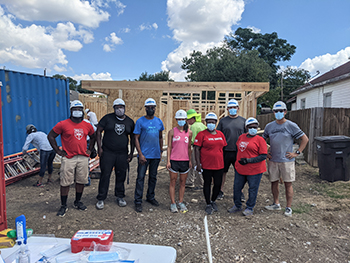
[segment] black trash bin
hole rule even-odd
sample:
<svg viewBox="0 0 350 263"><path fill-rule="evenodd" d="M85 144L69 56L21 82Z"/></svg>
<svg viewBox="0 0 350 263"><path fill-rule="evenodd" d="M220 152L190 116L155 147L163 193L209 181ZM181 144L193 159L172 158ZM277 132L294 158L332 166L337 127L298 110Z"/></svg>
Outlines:
<svg viewBox="0 0 350 263"><path fill-rule="evenodd" d="M315 137L317 153L318 155L318 163L320 178L331 182L342 180L343 181L350 181L350 137L338 135L339 136L327 136Z"/></svg>

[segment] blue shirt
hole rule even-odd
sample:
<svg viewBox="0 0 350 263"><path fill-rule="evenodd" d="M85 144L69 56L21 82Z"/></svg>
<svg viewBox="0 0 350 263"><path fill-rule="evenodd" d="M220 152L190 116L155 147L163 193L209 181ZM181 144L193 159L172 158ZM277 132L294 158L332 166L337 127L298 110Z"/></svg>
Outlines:
<svg viewBox="0 0 350 263"><path fill-rule="evenodd" d="M160 150L159 137L159 132L164 130L164 126L162 121L156 117L150 120L143 116L137 120L135 125L134 134L140 135L139 140L142 154L144 155L146 159L160 159L161 154Z"/></svg>

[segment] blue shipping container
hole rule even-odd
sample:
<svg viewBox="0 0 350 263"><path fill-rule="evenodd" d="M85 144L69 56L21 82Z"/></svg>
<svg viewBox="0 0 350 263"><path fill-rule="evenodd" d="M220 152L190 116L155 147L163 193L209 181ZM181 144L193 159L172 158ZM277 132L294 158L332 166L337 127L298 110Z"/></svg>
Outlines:
<svg viewBox="0 0 350 263"><path fill-rule="evenodd" d="M23 151L21 150L27 136L25 127L29 124L33 124L37 127L38 131L42 131L48 134L53 127L60 121L68 118L70 114L69 107L70 103L69 94L69 84L68 80L64 80L48 77L0 69L0 80L2 84L1 90L4 146L4 156ZM58 144L61 145L60 136L57 139Z"/></svg>

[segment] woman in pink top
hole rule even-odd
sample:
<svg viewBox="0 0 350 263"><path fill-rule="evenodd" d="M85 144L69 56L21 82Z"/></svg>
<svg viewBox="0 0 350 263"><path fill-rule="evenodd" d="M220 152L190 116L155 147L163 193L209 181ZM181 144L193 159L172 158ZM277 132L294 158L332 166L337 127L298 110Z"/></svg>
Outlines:
<svg viewBox="0 0 350 263"><path fill-rule="evenodd" d="M184 194L185 190L185 185L189 169L192 167L191 160L191 145L192 131L188 129L187 118L187 113L183 110L178 110L175 115L175 119L177 120L178 126L169 131L168 136L167 161L167 169L169 170L170 178L170 182L169 191L171 202L170 210L174 213L178 212L177 206L175 202L175 188L177 179L179 173L180 175L179 202L178 204L181 212L185 214L188 210L183 201Z"/></svg>

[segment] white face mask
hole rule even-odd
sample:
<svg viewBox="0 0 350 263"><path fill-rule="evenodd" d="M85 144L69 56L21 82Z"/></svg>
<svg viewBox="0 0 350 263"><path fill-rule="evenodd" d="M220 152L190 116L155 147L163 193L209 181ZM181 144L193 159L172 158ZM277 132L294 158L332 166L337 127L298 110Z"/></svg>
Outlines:
<svg viewBox="0 0 350 263"><path fill-rule="evenodd" d="M125 109L123 108L116 108L115 111L115 113L117 117L123 117L125 113Z"/></svg>
<svg viewBox="0 0 350 263"><path fill-rule="evenodd" d="M76 118L81 118L83 116L83 112L81 111L72 111L72 116Z"/></svg>

